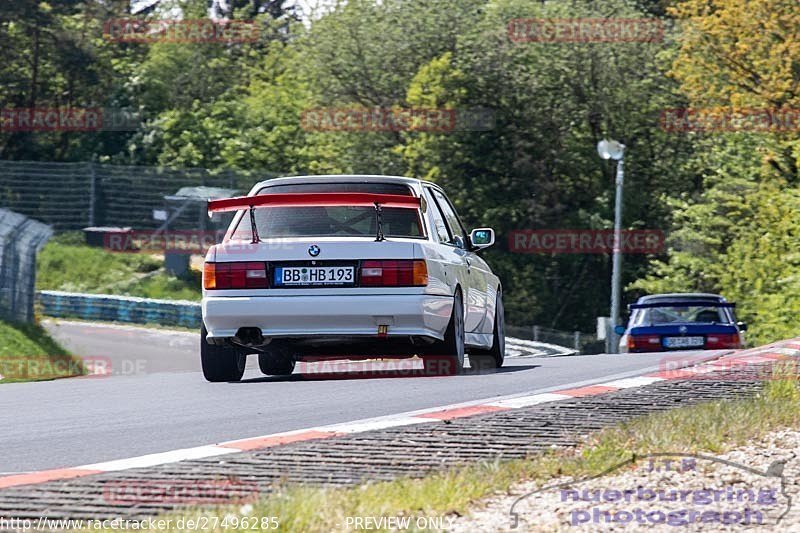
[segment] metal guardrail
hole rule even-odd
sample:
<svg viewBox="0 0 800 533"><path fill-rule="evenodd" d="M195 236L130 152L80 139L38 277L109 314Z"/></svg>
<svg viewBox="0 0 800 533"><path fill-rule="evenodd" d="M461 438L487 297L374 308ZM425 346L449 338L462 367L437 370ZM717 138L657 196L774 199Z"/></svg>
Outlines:
<svg viewBox="0 0 800 533"><path fill-rule="evenodd" d="M52 228L40 222L6 209L0 209L0 316L5 319L21 322L32 322L34 315L36 257L41 248L53 233Z"/></svg>
<svg viewBox="0 0 800 533"><path fill-rule="evenodd" d="M557 330L541 326L532 325L530 326L506 326L506 331L507 335L522 339L550 344L570 348L582 354L588 354L601 353L605 351L605 343L597 338L596 334L592 334L578 331L569 332Z"/></svg>
<svg viewBox="0 0 800 533"><path fill-rule="evenodd" d="M578 350L556 344L519 338L508 335L506 337L506 357L530 356L545 357L571 356L579 354Z"/></svg>

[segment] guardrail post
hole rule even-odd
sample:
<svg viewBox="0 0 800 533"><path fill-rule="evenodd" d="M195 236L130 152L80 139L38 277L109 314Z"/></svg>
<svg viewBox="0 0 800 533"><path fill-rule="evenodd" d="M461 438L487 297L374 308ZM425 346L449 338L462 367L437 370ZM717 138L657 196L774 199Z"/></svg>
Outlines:
<svg viewBox="0 0 800 533"><path fill-rule="evenodd" d="M539 339L539 326L533 326L533 339L534 341L538 341Z"/></svg>
<svg viewBox="0 0 800 533"><path fill-rule="evenodd" d="M88 162L90 180L89 201L89 208L88 212L89 222L89 227L95 226L95 221L96 217L95 213L96 195L96 176L93 162Z"/></svg>
<svg viewBox="0 0 800 533"><path fill-rule="evenodd" d="M580 332L578 331L574 331L574 346L575 350L580 351Z"/></svg>

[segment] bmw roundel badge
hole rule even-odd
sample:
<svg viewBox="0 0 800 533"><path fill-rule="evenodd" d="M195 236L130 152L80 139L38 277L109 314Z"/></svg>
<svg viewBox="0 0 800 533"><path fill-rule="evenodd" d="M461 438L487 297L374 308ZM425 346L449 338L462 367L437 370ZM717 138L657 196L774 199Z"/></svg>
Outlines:
<svg viewBox="0 0 800 533"><path fill-rule="evenodd" d="M316 257L320 254L321 250L319 246L315 245L311 245L308 249L309 256Z"/></svg>

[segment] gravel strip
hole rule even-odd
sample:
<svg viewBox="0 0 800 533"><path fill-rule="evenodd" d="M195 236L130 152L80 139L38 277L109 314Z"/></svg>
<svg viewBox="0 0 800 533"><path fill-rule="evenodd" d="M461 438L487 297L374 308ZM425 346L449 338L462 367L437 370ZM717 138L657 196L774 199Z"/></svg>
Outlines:
<svg viewBox="0 0 800 533"><path fill-rule="evenodd" d="M545 532L558 531L585 532L601 530L616 531L675 531L679 526L681 530L700 531L800 531L800 461L797 456L800 449L800 430L779 430L761 440L716 456L674 455L670 457L646 457L601 476L586 480L563 478L549 481L544 485L534 482L521 483L513 488L509 495L498 496L483 503L480 508L468 516L457 518L451 531L458 533L481 531L530 531ZM687 524L693 510L697 522ZM674 522L668 525L670 513Z"/></svg>

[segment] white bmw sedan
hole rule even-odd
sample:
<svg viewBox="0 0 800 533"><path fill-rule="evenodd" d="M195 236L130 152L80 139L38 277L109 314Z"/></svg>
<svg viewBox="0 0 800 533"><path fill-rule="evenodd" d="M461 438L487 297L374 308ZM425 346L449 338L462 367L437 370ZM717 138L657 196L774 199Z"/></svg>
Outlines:
<svg viewBox="0 0 800 533"><path fill-rule="evenodd" d="M260 370L267 375L291 375L298 360L316 358L421 357L426 374L461 372L468 352L471 368L498 368L504 360L504 316L500 281L479 254L496 241L493 229L481 228L467 232L443 190L431 182L401 177L352 175L279 178L258 183L246 197L209 201L209 212L236 211L223 242L211 248L206 255L203 276L201 359L205 378L211 382L241 380L247 354L258 354Z"/></svg>

